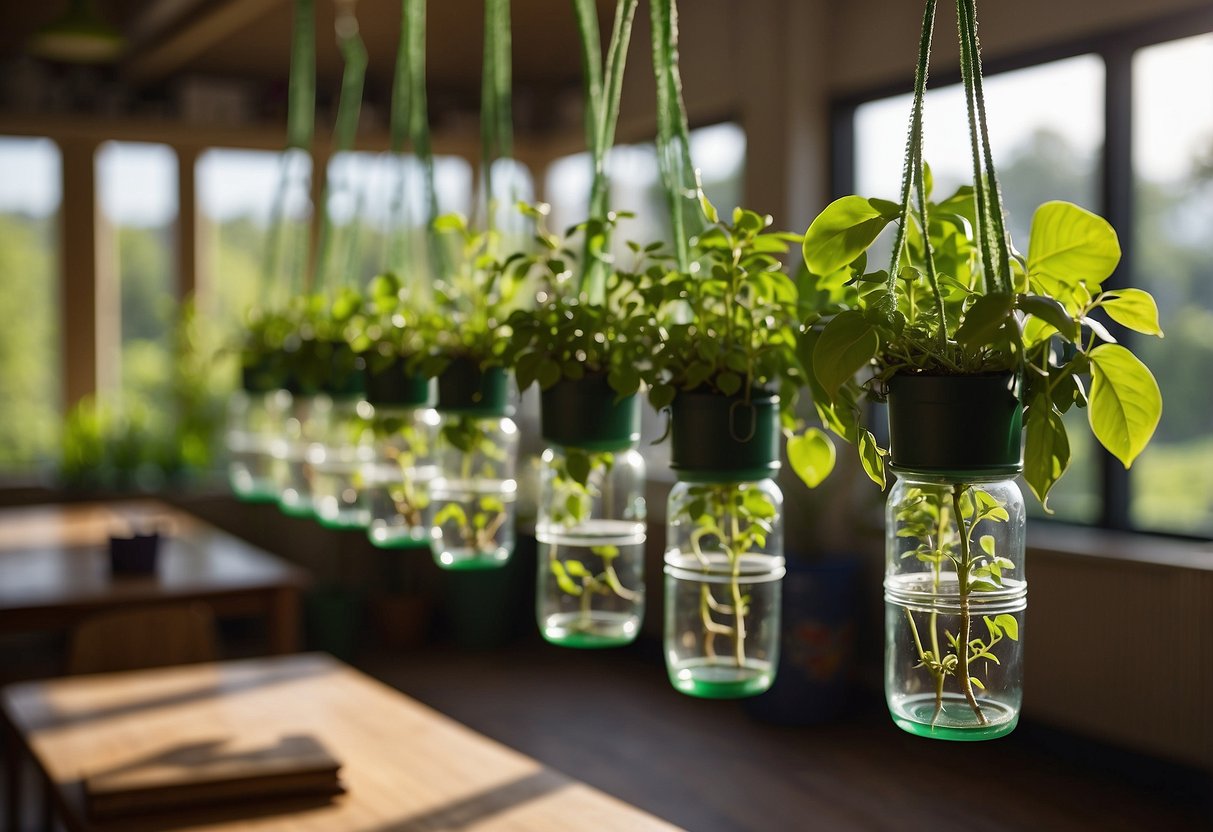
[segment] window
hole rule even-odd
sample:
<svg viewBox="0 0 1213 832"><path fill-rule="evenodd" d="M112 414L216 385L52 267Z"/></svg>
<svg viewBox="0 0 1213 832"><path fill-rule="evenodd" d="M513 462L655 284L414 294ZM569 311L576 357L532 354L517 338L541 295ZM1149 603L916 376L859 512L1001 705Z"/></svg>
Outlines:
<svg viewBox="0 0 1213 832"><path fill-rule="evenodd" d="M1213 537L1213 387L1210 383L1213 360L1213 196L1213 33L1143 48L1133 59L1133 149L1134 221L1132 253L1133 283L1151 291L1158 302L1166 338L1140 338L1134 343L1160 383L1164 400L1163 416L1154 439L1133 468L1130 479L1130 515L1134 527Z"/></svg>
<svg viewBox="0 0 1213 832"><path fill-rule="evenodd" d="M617 253L625 251L626 240L641 242L670 238L668 209L660 180L655 147L651 144L615 145L607 156L611 190L609 202L611 209L636 213L636 218L621 224L619 234L614 241ZM691 154L694 165L699 169L705 192L723 215L727 216L742 202L746 149L745 133L738 124L722 123L690 131ZM549 166L546 175L546 199L552 205L551 230L562 232L570 226L585 219L589 197L592 173L589 153L581 153L558 159Z"/></svg>
<svg viewBox="0 0 1213 832"><path fill-rule="evenodd" d="M1045 199L1064 198L1096 210L1116 224L1126 256L1110 283L1145 287L1158 302L1165 339L1118 333L1151 367L1164 394L1163 418L1151 444L1128 473L1096 445L1084 423L1085 411L1068 414L1075 461L1049 501L1061 519L1178 535L1213 537L1213 397L1208 368L1213 361L1213 203L1213 39L1206 14L1192 14L1105 36L1072 50L1056 49L1059 60L991 75L985 85L990 104L991 140L1018 247L1025 248L1031 209ZM854 192L879 196L894 194L902 157L888 136L905 134L911 99L907 96L857 100L838 112L853 132L854 145L839 152L838 182L855 182ZM928 93L926 157L933 165L937 192L969 177L962 91L956 84ZM932 138L946 129L960 145L950 147Z"/></svg>
<svg viewBox="0 0 1213 832"><path fill-rule="evenodd" d="M282 196L284 217L289 221L284 229L291 234L308 234L305 224L310 217L310 198L307 187L312 164L305 154L286 155L272 151L212 149L200 154L196 163L198 284L200 306L226 337L234 337L241 325L240 314L264 297L267 270L271 268L267 253L270 242L269 222L285 166L288 174ZM289 239L279 250L292 250Z"/></svg>
<svg viewBox="0 0 1213 832"><path fill-rule="evenodd" d="M0 471L28 470L51 457L56 449L62 403L60 386L59 297L58 221L61 196L61 158L57 146L49 139L0 137L0 298L4 299L0 307Z"/></svg>
<svg viewBox="0 0 1213 832"><path fill-rule="evenodd" d="M173 381L173 339L178 297L175 242L178 207L177 158L168 145L118 142L107 142L99 148L96 158L98 213L99 282L105 283L104 275L113 275L117 289L117 333L121 352L117 377L101 377L101 388L119 391L124 410L145 409L154 414L163 410L157 403ZM101 305L99 316L115 310ZM100 325L113 327L113 320Z"/></svg>
<svg viewBox="0 0 1213 832"><path fill-rule="evenodd" d="M402 257L402 268L428 269L426 234L422 223L427 211L422 167L415 157L352 151L335 156L329 163L330 198L328 208L333 223L328 256L330 273L339 284L360 287L387 267L391 258ZM439 214L456 212L468 215L472 210L472 168L462 157L440 156L434 157L434 184ZM497 174L515 198L501 200L510 210L501 210L499 218L504 221L518 215L512 211L513 199L531 199L528 171L520 164L503 161L498 163Z"/></svg>

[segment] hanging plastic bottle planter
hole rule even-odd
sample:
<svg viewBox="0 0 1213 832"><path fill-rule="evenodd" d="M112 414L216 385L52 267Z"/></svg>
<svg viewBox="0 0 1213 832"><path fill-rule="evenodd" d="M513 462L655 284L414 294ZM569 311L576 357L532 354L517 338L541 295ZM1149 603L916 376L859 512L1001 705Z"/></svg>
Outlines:
<svg viewBox="0 0 1213 832"><path fill-rule="evenodd" d="M370 512L361 496L365 468L375 459L371 419L373 412L365 397L364 361L345 344L331 344L329 350L329 369L322 387L329 401L328 408L316 412L315 440L307 447L307 458L312 471L312 496L316 518L324 527L337 529L366 528L370 521Z"/></svg>
<svg viewBox="0 0 1213 832"><path fill-rule="evenodd" d="M619 401L603 375L590 375L579 381L563 380L541 394L542 435L549 446L543 454L536 531L538 554L536 615L545 640L563 646L589 648L618 646L632 642L638 633L644 610L645 463L636 448L640 434L639 398L631 396Z"/></svg>
<svg viewBox="0 0 1213 832"><path fill-rule="evenodd" d="M1022 470L1022 415L1016 374L978 376L930 376L896 375L888 382L892 468L898 479L888 494L886 522L886 700L895 723L904 730L922 736L955 740L982 740L1004 736L1017 725L1022 695L1022 652L1027 593L1024 557L1026 519L1022 495L1014 479Z"/></svg>
<svg viewBox="0 0 1213 832"><path fill-rule="evenodd" d="M707 698L737 698L759 694L770 687L778 664L781 582L785 571L782 538L782 494L772 478L779 468L778 397L753 390L748 397L680 392L672 402L671 463L679 479L670 494L667 510L664 638L668 675L674 687L687 694Z"/></svg>
<svg viewBox="0 0 1213 832"><path fill-rule="evenodd" d="M403 361L397 359L378 372L367 371L367 399L373 409L374 459L366 468L361 496L369 516L368 538L376 546L382 548L409 548L428 543L430 533L422 516L429 499L429 483L436 476L435 449L440 416L432 406L434 399L432 380L406 373Z"/></svg>
<svg viewBox="0 0 1213 832"><path fill-rule="evenodd" d="M431 481L429 500L423 515L430 530L434 557L440 566L450 569L479 569L504 566L515 545L514 515L517 487L515 472L519 436L516 424L509 418L508 391L509 376L500 366L481 369L475 361L455 358L438 380L439 396L438 405L439 419L436 452L437 476Z"/></svg>
<svg viewBox="0 0 1213 832"><path fill-rule="evenodd" d="M272 445L274 480L280 510L287 515L297 517L312 517L314 513L311 463L309 459L309 449L321 440L323 427L328 421L332 403L328 395L320 392L311 372L306 369L313 366L317 355L315 341L303 341L287 354L291 369L288 375L286 387L290 395L289 405L284 412L280 430Z"/></svg>
<svg viewBox="0 0 1213 832"><path fill-rule="evenodd" d="M230 396L227 412L226 445L229 455L229 483L235 495L245 502L273 502L279 497L274 478L272 449L291 404L291 394L282 387L281 373L274 372L266 359L242 367L241 387Z"/></svg>

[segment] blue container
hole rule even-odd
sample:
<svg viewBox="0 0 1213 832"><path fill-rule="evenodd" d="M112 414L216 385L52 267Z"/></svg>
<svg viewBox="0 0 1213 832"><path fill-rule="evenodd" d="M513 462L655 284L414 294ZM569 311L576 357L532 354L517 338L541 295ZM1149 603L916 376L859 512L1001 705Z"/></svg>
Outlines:
<svg viewBox="0 0 1213 832"><path fill-rule="evenodd" d="M795 557L789 557L783 587L780 660L775 682L768 691L743 703L747 712L755 718L784 725L806 725L823 723L837 717L848 704L854 675L859 597L860 563L856 558L834 558L818 562L798 562Z"/></svg>

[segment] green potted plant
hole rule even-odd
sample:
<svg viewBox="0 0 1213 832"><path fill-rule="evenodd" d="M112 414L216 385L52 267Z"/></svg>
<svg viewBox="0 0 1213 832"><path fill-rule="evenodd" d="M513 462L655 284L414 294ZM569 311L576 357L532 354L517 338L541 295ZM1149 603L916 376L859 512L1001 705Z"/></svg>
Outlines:
<svg viewBox="0 0 1213 832"><path fill-rule="evenodd" d="M510 375L503 361L510 313L525 302L525 273L511 266L521 258L502 256L505 236L497 223L499 198L509 185L494 177L494 169L508 163L512 144L509 0L487 0L485 7L485 29L481 115L482 139L480 229L458 214L444 214L433 221L434 312L423 320L429 354L419 365L426 373L437 375L440 423L436 447L437 476L431 483L426 519L431 528L434 556L440 566L450 569L482 569L504 566L514 546L514 517L517 486L515 478L518 428L510 418Z"/></svg>
<svg viewBox="0 0 1213 832"><path fill-rule="evenodd" d="M780 620L780 582L784 572L781 492L772 478L780 466L781 429L792 435L800 426L793 409L804 377L797 349L800 322L798 290L779 258L801 235L770 231L771 217L738 208L723 220L700 188L689 155L689 138L678 70L676 10L673 0L651 3L652 43L658 107L658 156L673 227L673 254L644 293L654 318L653 357L647 372L650 401L657 410L671 409L671 465L679 478L668 500L665 566L665 640L669 678L678 691L711 699L743 697L761 693L771 685L777 668ZM812 474L801 464L803 436L791 436L788 453L798 475Z"/></svg>
<svg viewBox="0 0 1213 832"><path fill-rule="evenodd" d="M645 463L639 451L641 370L650 361L652 328L641 288L651 279L642 268L648 254L634 244L637 269L630 271L615 266L607 274L602 299L594 301L572 276L574 254L540 226L545 252L530 259L541 284L536 309L515 312L511 319L510 359L522 390L536 383L540 389L541 434L547 447L542 455L536 536L539 546L536 617L542 634L551 644L575 647L609 647L630 643L637 636L644 609ZM588 236L602 234L597 220L590 220L573 229ZM613 226L619 217L611 212L604 221ZM535 212L541 221L546 205Z"/></svg>
<svg viewBox="0 0 1213 832"><path fill-rule="evenodd" d="M429 354L417 364L424 373L437 375L439 424L436 445L437 476L430 482L430 498L424 514L432 535L435 558L443 568L478 569L504 565L514 546L513 518L517 486L515 472L519 430L510 417L510 376L502 358L507 344L509 314L521 303L523 276L496 257L498 231L475 232L461 215L439 216L434 226L443 239L457 242L454 264L443 279L434 282L436 310L422 322Z"/></svg>
<svg viewBox="0 0 1213 832"><path fill-rule="evenodd" d="M716 698L747 696L764 691L772 683L778 656L779 582L784 572L781 527L782 495L773 478L779 467L781 424L790 429L797 423L792 410L803 375L796 354L797 292L777 258L797 236L767 231L772 219L739 209L730 222L721 221L707 199L701 197L710 228L696 238L691 255L699 271L671 269L651 291L661 337L652 359L650 400L657 409L671 409L671 464L678 477L667 506L665 637L671 683L686 694Z"/></svg>
<svg viewBox="0 0 1213 832"><path fill-rule="evenodd" d="M302 285L308 242L308 232L285 218L286 194L292 184L306 188L310 149L314 134L315 78L314 6L311 0L296 0L293 20L287 140L270 215L269 232L260 302L245 314L243 340L239 347L241 363L240 387L230 396L227 411L226 443L229 454L229 482L236 497L249 502L277 502L283 489L284 465L275 459L274 450L282 444L292 397L285 348L295 332L295 318L288 305Z"/></svg>
<svg viewBox="0 0 1213 832"><path fill-rule="evenodd" d="M536 616L543 638L556 645L585 648L611 647L629 643L637 636L644 611L645 463L637 449L640 433L640 369L649 359L644 300L638 290L645 253L636 245L637 269L622 270L609 254L619 215L607 210L606 156L613 141L626 56L636 0L618 4L605 65L600 50L597 10L592 2L575 2L585 69L586 131L592 169L588 219L567 232L581 237L580 256L543 226L548 206L525 209L537 225L540 253L518 261L538 282L536 307L512 315L509 356L521 390L537 383L540 389L540 429L546 448L542 455L536 533L538 548Z"/></svg>
<svg viewBox="0 0 1213 832"><path fill-rule="evenodd" d="M375 276L366 288L364 313L346 328L351 347L365 359L366 396L374 441L373 460L363 467L359 498L369 519L367 529L369 539L377 548L415 548L429 545L429 531L422 518L428 502L428 483L436 474L434 457L439 417L433 406L436 400L434 380L415 368L424 359L426 346L421 328L415 324L417 317L403 300L412 295L410 289L392 271Z"/></svg>
<svg viewBox="0 0 1213 832"><path fill-rule="evenodd" d="M898 478L887 503L886 697L896 724L915 734L952 739L982 739L1004 735L1016 726L1021 698L1022 629L1027 590L1023 563L1025 511L1014 479L1020 474L1046 508L1049 491L1068 466L1070 454L1062 415L1072 407L1086 407L1093 434L1127 467L1145 446L1161 415L1161 395L1149 370L1112 336L1097 312L1136 332L1161 336L1155 303L1143 290L1102 288L1120 258L1116 233L1103 219L1069 203L1047 202L1034 215L1026 258L1015 251L1006 232L1000 189L989 147L974 0L958 0L961 69L968 106L974 182L943 200L932 202L930 173L922 158L922 113L936 2L928 0L923 19L904 175L899 202L850 196L832 202L812 223L804 238L807 294L819 300L800 349L823 426L857 447L864 470L883 488L887 461ZM891 449L881 448L865 422L864 399L888 402ZM818 479L828 473L834 450L824 433L816 432L803 450ZM889 224L896 226L888 269L869 271L868 248Z"/></svg>

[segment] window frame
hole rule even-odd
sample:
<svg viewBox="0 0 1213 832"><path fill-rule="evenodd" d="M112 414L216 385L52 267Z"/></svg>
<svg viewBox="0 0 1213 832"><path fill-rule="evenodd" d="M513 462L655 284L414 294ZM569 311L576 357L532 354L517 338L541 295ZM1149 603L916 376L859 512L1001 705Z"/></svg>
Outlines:
<svg viewBox="0 0 1213 832"><path fill-rule="evenodd" d="M1109 288L1141 284L1135 279L1133 259L1135 207L1133 167L1133 58L1143 48L1213 32L1213 8L1193 10L1162 16L1146 22L1038 47L984 61L984 74L990 76L1090 54L1101 59L1105 67L1104 144L1097 164L1099 184L1098 212L1120 231L1121 263L1105 284ZM911 78L834 97L830 103L829 172L831 200L855 192L855 115L861 104L913 92ZM1139 529L1132 526L1130 510L1130 473L1102 446L1096 446L1097 486L1100 508L1092 528L1204 541L1204 536ZM962 82L959 67L932 74L933 87L949 86ZM1132 345L1134 334L1114 324L1113 331L1119 341Z"/></svg>

